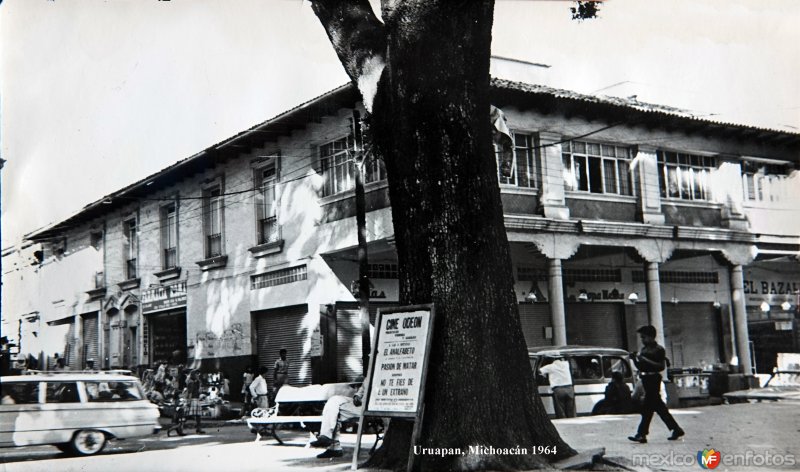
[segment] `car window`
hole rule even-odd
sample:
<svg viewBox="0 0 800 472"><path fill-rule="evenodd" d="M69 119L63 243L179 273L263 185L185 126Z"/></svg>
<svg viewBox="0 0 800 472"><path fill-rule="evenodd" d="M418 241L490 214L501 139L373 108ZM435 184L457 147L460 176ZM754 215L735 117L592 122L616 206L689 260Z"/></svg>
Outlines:
<svg viewBox="0 0 800 472"><path fill-rule="evenodd" d="M602 378L602 372L601 368L600 357L595 355L579 355L571 357L570 361L574 381L575 380L596 380Z"/></svg>
<svg viewBox="0 0 800 472"><path fill-rule="evenodd" d="M136 383L123 381L115 382L101 382L85 382L88 401L93 402L107 402L130 401L141 400L143 397L141 391Z"/></svg>
<svg viewBox="0 0 800 472"><path fill-rule="evenodd" d="M46 396L45 403L79 403L80 400L78 392L77 383L73 382L49 382L48 380L46 388Z"/></svg>
<svg viewBox="0 0 800 472"><path fill-rule="evenodd" d="M623 378L627 378L631 377L631 373L629 363L624 358L616 356L603 356L603 370L605 378L611 378L613 372L620 372L623 374Z"/></svg>
<svg viewBox="0 0 800 472"><path fill-rule="evenodd" d="M34 404L38 403L39 382L5 382L0 385L1 392L0 395L2 398L2 404Z"/></svg>
<svg viewBox="0 0 800 472"><path fill-rule="evenodd" d="M536 384L546 386L550 385L548 376L544 375L539 369L547 365L551 364L555 359L547 357L540 358L532 358L531 361L532 367L536 368L535 373L534 371Z"/></svg>

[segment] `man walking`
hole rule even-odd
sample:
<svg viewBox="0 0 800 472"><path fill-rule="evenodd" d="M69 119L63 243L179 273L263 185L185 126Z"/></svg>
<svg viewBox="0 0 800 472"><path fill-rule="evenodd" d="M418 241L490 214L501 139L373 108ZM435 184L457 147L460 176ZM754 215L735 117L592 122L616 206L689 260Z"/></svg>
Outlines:
<svg viewBox="0 0 800 472"><path fill-rule="evenodd" d="M263 366L259 368L259 375L254 379L249 388L253 401L257 408L268 408L269 406L267 382L265 378L269 369Z"/></svg>
<svg viewBox="0 0 800 472"><path fill-rule="evenodd" d="M552 363L538 369L542 375L547 375L553 395L553 400L555 412L557 418L571 418L576 416L576 411L574 397L574 391L569 362L563 359L555 359Z"/></svg>
<svg viewBox="0 0 800 472"><path fill-rule="evenodd" d="M645 394L641 416L641 420L636 435L628 437L629 440L640 443L646 443L650 424L654 412L658 414L661 419L672 433L668 440L676 440L685 434L670 413L667 407L661 398L660 389L662 378L661 372L666 368L666 355L664 347L660 346L655 340L657 331L654 326L649 325L638 328L638 332L643 346L639 354L631 353L631 358L638 369Z"/></svg>

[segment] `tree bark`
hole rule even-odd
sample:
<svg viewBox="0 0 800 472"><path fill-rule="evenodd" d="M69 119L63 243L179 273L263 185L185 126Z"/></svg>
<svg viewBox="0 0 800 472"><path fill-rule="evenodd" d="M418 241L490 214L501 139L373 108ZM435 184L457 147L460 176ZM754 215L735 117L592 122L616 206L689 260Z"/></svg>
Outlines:
<svg viewBox="0 0 800 472"><path fill-rule="evenodd" d="M574 454L550 422L537 395L519 319L491 137L489 90L489 63L494 1L469 0L385 1L382 10L383 24L376 22L366 1L350 2L316 0L312 3L350 77L358 84L364 58L381 58L385 63L376 86L371 121L372 143L386 163L399 267L401 304L435 303L437 315L426 392L426 403L420 446L428 448L458 448L467 453L471 445L504 448L547 446L557 449L557 455L510 455L479 453L459 455L420 455L418 463L427 470L498 470L529 469ZM406 467L411 429L406 421L393 420L383 445L368 465L398 469ZM365 49L347 43L348 32L352 30ZM362 21L333 21L333 15Z"/></svg>

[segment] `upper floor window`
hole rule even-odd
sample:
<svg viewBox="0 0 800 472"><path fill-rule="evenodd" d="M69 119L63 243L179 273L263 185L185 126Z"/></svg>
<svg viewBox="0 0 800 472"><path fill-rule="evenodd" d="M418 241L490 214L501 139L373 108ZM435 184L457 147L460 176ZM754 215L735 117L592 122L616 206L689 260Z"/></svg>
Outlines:
<svg viewBox="0 0 800 472"><path fill-rule="evenodd" d="M501 165L502 151L498 145L495 145L495 155L497 160L498 172L498 177L500 184L511 185L527 188L538 188L538 173L536 167L534 137L528 134L513 132L514 145L513 152L513 159L510 176L504 176L501 169Z"/></svg>
<svg viewBox="0 0 800 472"><path fill-rule="evenodd" d="M604 194L629 195L635 195L630 164L630 151L627 147L578 141L570 141L562 144L562 156L565 185L565 190Z"/></svg>
<svg viewBox="0 0 800 472"><path fill-rule="evenodd" d="M204 228L205 250L205 257L210 258L223 255L223 197L220 185L216 185L207 189L204 193Z"/></svg>
<svg viewBox="0 0 800 472"><path fill-rule="evenodd" d="M279 240L279 228L277 222L276 187L277 182L275 161L264 167L259 168L255 170L256 208L256 218L257 236L258 244L264 244L274 242Z"/></svg>
<svg viewBox="0 0 800 472"><path fill-rule="evenodd" d="M137 262L138 246L137 223L135 218L131 218L123 223L123 229L125 245L124 251L125 257L125 275L128 280L137 278Z"/></svg>
<svg viewBox="0 0 800 472"><path fill-rule="evenodd" d="M781 166L772 164L764 164L755 162L745 161L742 166L742 173L744 193L744 199L749 202L772 203L776 203L788 201L789 193L789 180L785 172L785 168Z"/></svg>
<svg viewBox="0 0 800 472"><path fill-rule="evenodd" d="M332 195L353 189L355 185L355 150L352 136L348 136L320 146L320 155L321 169L324 178L323 193L326 196ZM366 162L364 183L378 182L386 179L386 169L381 159L371 159Z"/></svg>
<svg viewBox="0 0 800 472"><path fill-rule="evenodd" d="M709 176L716 167L715 159L712 157L665 151L657 151L659 169L661 197L691 200L711 200L711 193Z"/></svg>
<svg viewBox="0 0 800 472"><path fill-rule="evenodd" d="M169 269L177 267L177 229L177 205L173 203L161 208L161 236L163 256L163 269Z"/></svg>

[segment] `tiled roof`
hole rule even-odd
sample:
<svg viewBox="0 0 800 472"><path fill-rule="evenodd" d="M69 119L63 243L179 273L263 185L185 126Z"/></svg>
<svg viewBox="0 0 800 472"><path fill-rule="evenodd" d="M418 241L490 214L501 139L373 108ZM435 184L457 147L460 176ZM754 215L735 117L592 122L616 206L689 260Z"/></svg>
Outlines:
<svg viewBox="0 0 800 472"><path fill-rule="evenodd" d="M634 110L642 112L681 118L707 124L744 129L800 136L800 133L794 133L783 130L750 126L734 123L716 121L698 117L689 111L664 105L647 103L631 98L624 98L608 96L587 95L572 91L545 86L525 83L495 78L491 78L492 87L499 90L506 90L541 95L593 104L605 105Z"/></svg>

